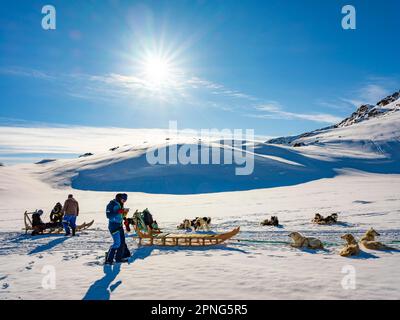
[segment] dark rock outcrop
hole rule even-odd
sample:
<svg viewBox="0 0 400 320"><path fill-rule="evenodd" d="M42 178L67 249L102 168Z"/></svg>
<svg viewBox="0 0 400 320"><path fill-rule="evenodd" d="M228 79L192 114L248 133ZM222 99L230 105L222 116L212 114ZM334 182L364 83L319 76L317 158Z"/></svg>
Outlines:
<svg viewBox="0 0 400 320"><path fill-rule="evenodd" d="M79 158L92 156L94 154L92 153L87 153L80 155Z"/></svg>

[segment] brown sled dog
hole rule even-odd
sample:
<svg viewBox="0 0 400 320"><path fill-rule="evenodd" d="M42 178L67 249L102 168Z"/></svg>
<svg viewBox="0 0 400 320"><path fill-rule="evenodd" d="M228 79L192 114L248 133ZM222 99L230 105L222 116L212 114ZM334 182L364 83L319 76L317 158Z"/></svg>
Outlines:
<svg viewBox="0 0 400 320"><path fill-rule="evenodd" d="M340 256L346 257L358 255L360 253L360 249L358 244L353 235L349 234L346 234L340 237L347 242L345 246L339 251Z"/></svg>
<svg viewBox="0 0 400 320"><path fill-rule="evenodd" d="M294 242L290 245L293 247L298 248L320 249L324 249L322 242L318 239L310 237L308 238L301 235L300 233L296 232L292 232L287 236L291 237Z"/></svg>
<svg viewBox="0 0 400 320"><path fill-rule="evenodd" d="M375 237L380 235L379 233L372 228L370 228L361 239L360 243L367 249L374 250L395 250L397 249L388 246L380 242L376 241L375 242Z"/></svg>

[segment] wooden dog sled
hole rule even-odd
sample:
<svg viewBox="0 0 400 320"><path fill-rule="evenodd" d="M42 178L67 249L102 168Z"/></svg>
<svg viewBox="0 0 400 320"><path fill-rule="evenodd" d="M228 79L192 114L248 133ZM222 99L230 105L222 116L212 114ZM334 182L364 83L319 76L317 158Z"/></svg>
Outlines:
<svg viewBox="0 0 400 320"><path fill-rule="evenodd" d="M217 245L222 243L238 234L240 230L240 227L238 227L227 233L213 234L179 234L167 233L153 234L151 235L143 233L138 229L140 228L135 228L138 236L139 245L148 246L196 246L196 247Z"/></svg>
<svg viewBox="0 0 400 320"><path fill-rule="evenodd" d="M27 235L28 231L33 231L31 215L35 213L36 212L29 212L25 211L24 216L24 220L25 228L23 228L23 229ZM62 233L64 229L61 225L60 227L52 228L48 228L46 229L41 233L46 234L52 234L50 233L57 234ZM77 225L76 230L77 231L81 231L87 229L93 225L94 221L93 219L92 221L88 223L84 222L83 224L79 225Z"/></svg>

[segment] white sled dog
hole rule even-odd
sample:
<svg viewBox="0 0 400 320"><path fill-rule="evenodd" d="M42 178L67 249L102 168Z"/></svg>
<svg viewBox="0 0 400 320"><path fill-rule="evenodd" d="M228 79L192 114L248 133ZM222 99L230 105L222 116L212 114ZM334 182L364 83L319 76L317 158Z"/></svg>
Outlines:
<svg viewBox="0 0 400 320"><path fill-rule="evenodd" d="M194 229L197 230L203 229L204 230L208 231L210 230L211 218L209 217L196 217L196 219L194 221Z"/></svg>
<svg viewBox="0 0 400 320"><path fill-rule="evenodd" d="M178 224L177 229L190 231L193 229L192 228L196 231L200 229L206 230L208 231L210 230L211 218L209 217L196 217L196 218L192 220L186 219L179 225Z"/></svg>
<svg viewBox="0 0 400 320"><path fill-rule="evenodd" d="M292 247L299 248L320 249L324 249L322 242L319 239L310 237L305 237L300 234L301 233L295 232L293 232L288 235L294 241L291 245Z"/></svg>

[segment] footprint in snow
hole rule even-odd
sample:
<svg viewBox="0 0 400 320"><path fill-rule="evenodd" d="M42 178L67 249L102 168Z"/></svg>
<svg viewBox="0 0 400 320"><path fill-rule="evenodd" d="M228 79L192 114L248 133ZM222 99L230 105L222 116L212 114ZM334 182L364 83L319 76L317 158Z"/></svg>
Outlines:
<svg viewBox="0 0 400 320"><path fill-rule="evenodd" d="M31 270L32 269L35 262L33 261L32 261L27 264L29 265L24 268L27 270Z"/></svg>
<svg viewBox="0 0 400 320"><path fill-rule="evenodd" d="M2 285L2 289L7 289L9 286L9 284L7 283L5 283Z"/></svg>
<svg viewBox="0 0 400 320"><path fill-rule="evenodd" d="M104 265L104 263L100 261L91 261L93 262L88 262L84 264L85 266L94 267L100 266Z"/></svg>

